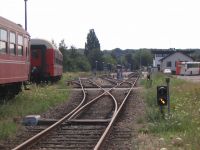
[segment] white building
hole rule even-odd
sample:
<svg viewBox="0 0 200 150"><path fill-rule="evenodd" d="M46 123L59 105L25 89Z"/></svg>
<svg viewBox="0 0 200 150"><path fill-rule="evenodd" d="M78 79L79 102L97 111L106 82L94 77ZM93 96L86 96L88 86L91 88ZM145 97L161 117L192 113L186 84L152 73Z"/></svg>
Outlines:
<svg viewBox="0 0 200 150"><path fill-rule="evenodd" d="M169 58L171 62L171 66L173 67L165 67L168 68L169 68L173 70L174 71L175 71L174 67L175 67L173 63L175 63L177 61L183 61L187 60L190 61L193 59L190 56L190 54L194 52L194 50L177 50L173 48L169 49L159 49L151 50L151 51L153 55L153 68L157 68L158 71L161 71L166 68L163 66L166 66L166 64L162 64L160 63L165 63L164 57L165 58L167 59L168 57L169 56L173 54L177 53L174 58L173 56ZM161 61L164 60L164 62ZM169 63L168 66L170 65Z"/></svg>
<svg viewBox="0 0 200 150"><path fill-rule="evenodd" d="M160 70L163 71L165 69L171 69L174 74L176 71L176 62L178 61L182 61L189 62L187 61L191 62L194 60L189 56L180 52L175 52L161 59L160 60Z"/></svg>

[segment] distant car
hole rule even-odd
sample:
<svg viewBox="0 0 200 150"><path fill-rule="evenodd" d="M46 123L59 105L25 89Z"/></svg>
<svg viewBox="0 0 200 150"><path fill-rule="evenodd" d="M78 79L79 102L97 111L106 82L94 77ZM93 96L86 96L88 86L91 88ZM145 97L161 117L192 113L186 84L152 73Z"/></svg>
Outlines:
<svg viewBox="0 0 200 150"><path fill-rule="evenodd" d="M172 73L171 69L164 69L163 73L166 74L171 74Z"/></svg>

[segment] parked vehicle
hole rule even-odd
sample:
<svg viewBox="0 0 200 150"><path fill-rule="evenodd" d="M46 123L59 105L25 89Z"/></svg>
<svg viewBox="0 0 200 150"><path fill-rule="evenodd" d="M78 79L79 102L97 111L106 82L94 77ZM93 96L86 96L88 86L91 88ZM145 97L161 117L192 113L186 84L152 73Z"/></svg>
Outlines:
<svg viewBox="0 0 200 150"><path fill-rule="evenodd" d="M30 38L29 34L23 29L21 25L19 25L0 16L0 97L3 97L7 95L11 95L19 93L21 89L22 83L29 80L30 66L29 52L30 48L29 44Z"/></svg>
<svg viewBox="0 0 200 150"><path fill-rule="evenodd" d="M31 81L39 83L40 82L56 81L60 79L62 75L63 69L62 65L63 59L62 53L50 42L46 40L42 39L31 39Z"/></svg>
<svg viewBox="0 0 200 150"><path fill-rule="evenodd" d="M171 69L164 69L163 72L165 74L172 74L172 73Z"/></svg>
<svg viewBox="0 0 200 150"><path fill-rule="evenodd" d="M0 99L7 97L12 97L17 94L21 91L22 84L29 80L34 81L38 83L44 81L56 81L60 79L62 75L63 69L62 65L63 57L61 52L50 42L46 40L38 39L31 39L31 50L30 47L30 36L28 32L23 29L21 25L19 25L0 16Z"/></svg>
<svg viewBox="0 0 200 150"><path fill-rule="evenodd" d="M199 75L200 73L200 62L177 62L176 65L176 74L179 75Z"/></svg>

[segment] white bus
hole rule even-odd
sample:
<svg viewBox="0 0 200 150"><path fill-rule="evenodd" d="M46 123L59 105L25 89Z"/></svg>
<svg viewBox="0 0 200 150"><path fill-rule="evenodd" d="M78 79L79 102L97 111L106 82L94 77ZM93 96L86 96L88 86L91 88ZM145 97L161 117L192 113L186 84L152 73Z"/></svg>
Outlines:
<svg viewBox="0 0 200 150"><path fill-rule="evenodd" d="M176 74L179 75L200 75L200 62L177 62L176 67Z"/></svg>

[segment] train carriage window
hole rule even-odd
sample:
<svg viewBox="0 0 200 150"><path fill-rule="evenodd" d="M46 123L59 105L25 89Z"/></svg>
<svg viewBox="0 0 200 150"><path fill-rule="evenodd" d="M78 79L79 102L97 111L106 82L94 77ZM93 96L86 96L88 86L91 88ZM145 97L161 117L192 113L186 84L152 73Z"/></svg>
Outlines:
<svg viewBox="0 0 200 150"><path fill-rule="evenodd" d="M0 53L7 53L7 31L6 30L0 29Z"/></svg>
<svg viewBox="0 0 200 150"><path fill-rule="evenodd" d="M5 41L7 41L7 31L2 29L0 29L0 40Z"/></svg>
<svg viewBox="0 0 200 150"><path fill-rule="evenodd" d="M20 35L18 35L18 54L19 56L23 56L23 37Z"/></svg>
<svg viewBox="0 0 200 150"><path fill-rule="evenodd" d="M10 33L10 54L16 55L16 37L15 33L11 32Z"/></svg>
<svg viewBox="0 0 200 150"><path fill-rule="evenodd" d="M29 41L25 36L24 41L25 53L28 61L29 58L29 52L28 48L29 44Z"/></svg>
<svg viewBox="0 0 200 150"><path fill-rule="evenodd" d="M10 46L10 54L16 55L16 45L11 43Z"/></svg>
<svg viewBox="0 0 200 150"><path fill-rule="evenodd" d="M19 56L23 56L23 46L19 45L18 46L18 54Z"/></svg>
<svg viewBox="0 0 200 150"><path fill-rule="evenodd" d="M6 53L7 49L7 43L3 41L0 41L0 53Z"/></svg>
<svg viewBox="0 0 200 150"><path fill-rule="evenodd" d="M23 37L20 35L18 35L18 43L19 45L23 45Z"/></svg>

